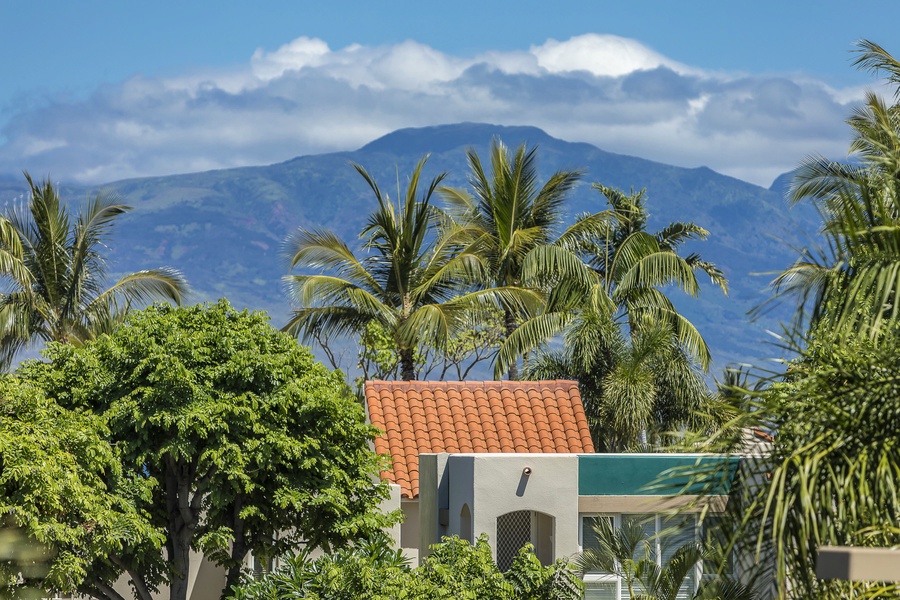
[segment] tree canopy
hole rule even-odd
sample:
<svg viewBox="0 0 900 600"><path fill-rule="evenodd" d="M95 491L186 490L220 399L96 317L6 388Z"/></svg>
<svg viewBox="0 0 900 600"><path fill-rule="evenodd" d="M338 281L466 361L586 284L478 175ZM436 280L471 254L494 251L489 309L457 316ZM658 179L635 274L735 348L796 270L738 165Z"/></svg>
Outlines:
<svg viewBox="0 0 900 600"><path fill-rule="evenodd" d="M109 431L102 416L62 407L46 397L40 388L11 376L3 376L0 380L0 509L4 516L0 531L0 595L5 598L23 597L29 588L42 597L41 591L54 590L106 597L111 593L111 584L122 571L122 561L129 560L142 571L147 589L154 589L163 579L164 564L160 552L164 537L163 532L150 521L142 505L150 500L154 481L145 477L135 477L123 468L118 450L109 440Z"/></svg>
<svg viewBox="0 0 900 600"><path fill-rule="evenodd" d="M365 239L364 248L369 254L360 260L345 243L330 232L300 228L287 239L286 247L291 269L298 267L322 271L314 274L292 274L285 277L294 301L299 304L285 330L308 339L318 334L351 333L362 336L369 321L376 321L390 336L398 356L401 375L404 380L415 379L415 352L425 342L439 346L444 343L466 307L454 300L473 271L480 267L472 257L458 252L458 247L435 235L437 213L430 204L432 196L445 175L436 176L425 191L419 194L419 181L426 159L422 159L411 174L404 197L396 205L361 165L354 165L372 191L378 203L360 237Z"/></svg>
<svg viewBox="0 0 900 600"><path fill-rule="evenodd" d="M822 545L896 547L900 542L900 499L900 454L898 450L900 403L900 331L897 274L900 267L900 222L898 218L900 179L900 104L889 105L873 92L848 120L855 136L850 150L860 158L858 164L841 164L818 157L808 158L798 169L793 187L793 199L813 202L820 211L826 250L802 249L797 261L775 280L775 300L787 297L797 302L795 318L783 340L795 356L780 374L761 369L754 387L736 378L727 392L738 411L721 438L740 436L745 451L747 432L772 436L766 446L751 453L736 478L727 525L733 533L730 543L747 554L745 570L767 586L766 592L777 598L897 598L900 588L896 582L851 582L817 579L816 570L817 552ZM900 89L900 64L877 44L860 41L857 66L887 73L896 91ZM710 448L720 441L714 436Z"/></svg>
<svg viewBox="0 0 900 600"><path fill-rule="evenodd" d="M541 185L538 180L537 161L537 147L528 148L524 143L512 152L498 139L493 139L490 149L490 172L486 171L480 158L473 148L467 151L470 191L444 187L440 191L449 204L449 214L453 216L456 225L451 237L484 265L478 286L489 289L530 289L535 287L527 279L523 270L529 253L554 241L563 225L563 208L568 195L581 177L580 171L558 171ZM523 311L524 305L502 302L506 335L511 336L520 322L534 314L534 309ZM514 360L502 365L502 370L507 371L510 379L516 379L519 371Z"/></svg>
<svg viewBox="0 0 900 600"><path fill-rule="evenodd" d="M151 525L164 533L171 600L185 600L191 547L201 548L208 557L228 570L229 585L237 582L243 560L249 551L264 558L305 545L328 548L385 525L390 520L377 509L387 489L376 482L381 460L368 449L376 431L365 423L363 412L338 373L327 370L289 336L272 329L264 314L236 311L224 300L216 304L179 308L162 305L132 313L115 331L81 347L53 343L45 355L49 362L29 362L20 371L20 376L68 409L94 413L106 420L110 440L121 454L121 467L126 476L153 482L152 496L139 499L137 507L147 513ZM150 600L141 588L148 576L134 560L123 560L139 598Z"/></svg>

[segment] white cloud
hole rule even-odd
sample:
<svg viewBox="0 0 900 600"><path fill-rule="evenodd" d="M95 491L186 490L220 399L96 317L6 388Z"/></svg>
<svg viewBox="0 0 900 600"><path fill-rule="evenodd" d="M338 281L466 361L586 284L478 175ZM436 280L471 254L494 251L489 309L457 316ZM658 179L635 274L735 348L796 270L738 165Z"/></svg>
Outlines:
<svg viewBox="0 0 900 600"><path fill-rule="evenodd" d="M863 93L860 88L834 89L808 77L711 73L676 62L633 40L607 35L588 34L563 41L550 40L527 50L487 52L469 57L451 56L416 41L377 47L354 45L332 50L323 40L302 37L271 52L257 50L244 67L226 71L195 72L168 78L136 77L117 85L105 85L83 100L53 99L14 110L0 137L0 174L29 171L95 182L127 177L276 162L302 154L354 149L393 129L465 121L538 126L565 140L589 142L603 149L688 167L705 166L764 185L812 152L841 157L847 146L846 114Z"/></svg>
<svg viewBox="0 0 900 600"><path fill-rule="evenodd" d="M651 70L661 66L667 67L678 72L689 73L689 69L653 51L637 41L612 35L585 34L563 42L551 40L540 46L532 46L531 52L537 59L539 66L556 73L583 70L597 76L619 77L640 70Z"/></svg>

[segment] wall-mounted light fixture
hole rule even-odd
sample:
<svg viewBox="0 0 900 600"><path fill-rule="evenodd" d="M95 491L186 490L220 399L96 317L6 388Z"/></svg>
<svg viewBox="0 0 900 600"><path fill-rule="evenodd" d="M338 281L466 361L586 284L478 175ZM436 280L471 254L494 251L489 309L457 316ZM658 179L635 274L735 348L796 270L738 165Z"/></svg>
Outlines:
<svg viewBox="0 0 900 600"><path fill-rule="evenodd" d="M530 466L526 466L523 470L523 475L528 476L530 476L532 473L532 469Z"/></svg>

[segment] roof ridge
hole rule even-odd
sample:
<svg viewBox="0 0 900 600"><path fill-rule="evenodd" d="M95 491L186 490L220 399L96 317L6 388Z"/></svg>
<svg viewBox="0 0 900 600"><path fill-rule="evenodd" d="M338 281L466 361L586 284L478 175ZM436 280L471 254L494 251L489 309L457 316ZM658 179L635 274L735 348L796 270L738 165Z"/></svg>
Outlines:
<svg viewBox="0 0 900 600"><path fill-rule="evenodd" d="M423 452L434 452L436 442L448 452L487 453L508 451L531 452L554 448L557 453L575 453L594 452L577 381L556 379L532 381L489 380L481 381L400 381L370 380L365 382L366 404L371 424L385 432L376 441L376 449L392 459L393 469L384 471L382 477L400 485L402 497L415 498L419 493L418 455Z"/></svg>

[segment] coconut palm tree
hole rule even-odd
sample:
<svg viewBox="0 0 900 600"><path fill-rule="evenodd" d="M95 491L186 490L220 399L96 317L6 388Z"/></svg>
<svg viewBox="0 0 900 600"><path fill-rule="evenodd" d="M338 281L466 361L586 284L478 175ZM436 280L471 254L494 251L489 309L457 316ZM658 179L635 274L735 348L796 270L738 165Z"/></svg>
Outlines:
<svg viewBox="0 0 900 600"><path fill-rule="evenodd" d="M449 212L457 223L456 240L485 265L484 275L481 285L485 288L531 288L523 273L525 258L534 249L554 241L563 219L562 209L569 193L580 179L580 171L557 171L543 185L539 185L536 160L537 147L528 148L524 143L512 152L498 139L493 139L489 150L490 168L489 174L475 150L470 148L467 152L471 193L464 189L441 188L441 193L449 205ZM530 315L519 311L519 307L504 303L504 325L508 336L514 332L522 320ZM504 366L510 379L516 379L518 374L516 362L512 361Z"/></svg>
<svg viewBox="0 0 900 600"><path fill-rule="evenodd" d="M396 206L361 165L354 165L374 194L378 204L361 234L367 256L360 258L338 237L328 231L299 229L287 239L286 248L291 270L297 267L319 270L314 274L290 274L284 278L293 299L299 306L284 330L308 339L320 332L335 335L350 333L360 335L368 322L377 321L392 338L399 356L401 376L405 381L415 379L415 352L424 342L441 347L467 313L500 300L513 309L522 310L524 303L539 301L537 295L501 288L485 293L474 292L459 296L470 282L483 279L486 266L478 255L463 250L451 235L442 235L442 216L431 204L431 198L446 174L436 176L425 191L419 193L419 180L427 157L419 161L412 173L403 199Z"/></svg>
<svg viewBox="0 0 900 600"><path fill-rule="evenodd" d="M131 209L113 196L100 194L83 206L77 215L71 213L49 181L36 184L26 171L25 176L30 189L28 205L17 205L0 216L0 272L5 280L0 299L0 364L7 368L18 351L37 340L79 344L115 327L133 306L159 300L181 302L187 290L187 283L178 271L168 268L137 271L123 276L111 287L105 287L106 262L101 252L117 217Z"/></svg>
<svg viewBox="0 0 900 600"><path fill-rule="evenodd" d="M657 447L671 441L672 431L706 431L718 425L710 391L704 382L701 370L685 353L667 326L660 323L641 328L629 337L614 320L584 309L564 332L562 349L541 351L530 361L524 375L528 379L577 379L596 450L603 452L620 452L650 446Z"/></svg>
<svg viewBox="0 0 900 600"><path fill-rule="evenodd" d="M699 294L698 270L708 276L713 284L727 292L727 282L720 270L696 254L681 256L678 252L684 241L704 239L709 233L693 223L674 222L655 234L646 231L647 217L644 191L629 194L596 183L592 186L606 198L609 210L582 218L571 229L572 234L561 236L554 243L535 248L526 256L522 271L526 279L542 281L552 291L544 309L516 330L498 352L497 366L498 370L564 331L582 311L590 311L598 318L605 315L635 335L643 328L665 327L688 355L706 369L711 358L708 346L695 326L678 312L662 288L674 285L691 296ZM588 220L589 226L581 227Z"/></svg>
<svg viewBox="0 0 900 600"><path fill-rule="evenodd" d="M896 274L900 271L900 104L889 105L877 94L869 92L865 103L857 108L847 122L855 132L849 153L857 159L853 164L834 162L820 156L809 157L797 168L791 191L792 202L811 201L822 217L821 231L825 240L824 249L802 249L798 261L773 281L777 300L792 298L797 301L798 326L803 327L808 317L813 327L826 318L840 335L862 333L877 339L885 323L896 323L900 317L900 285ZM900 63L877 44L864 40L858 43L857 66L879 73L886 73L896 95L900 95Z"/></svg>

